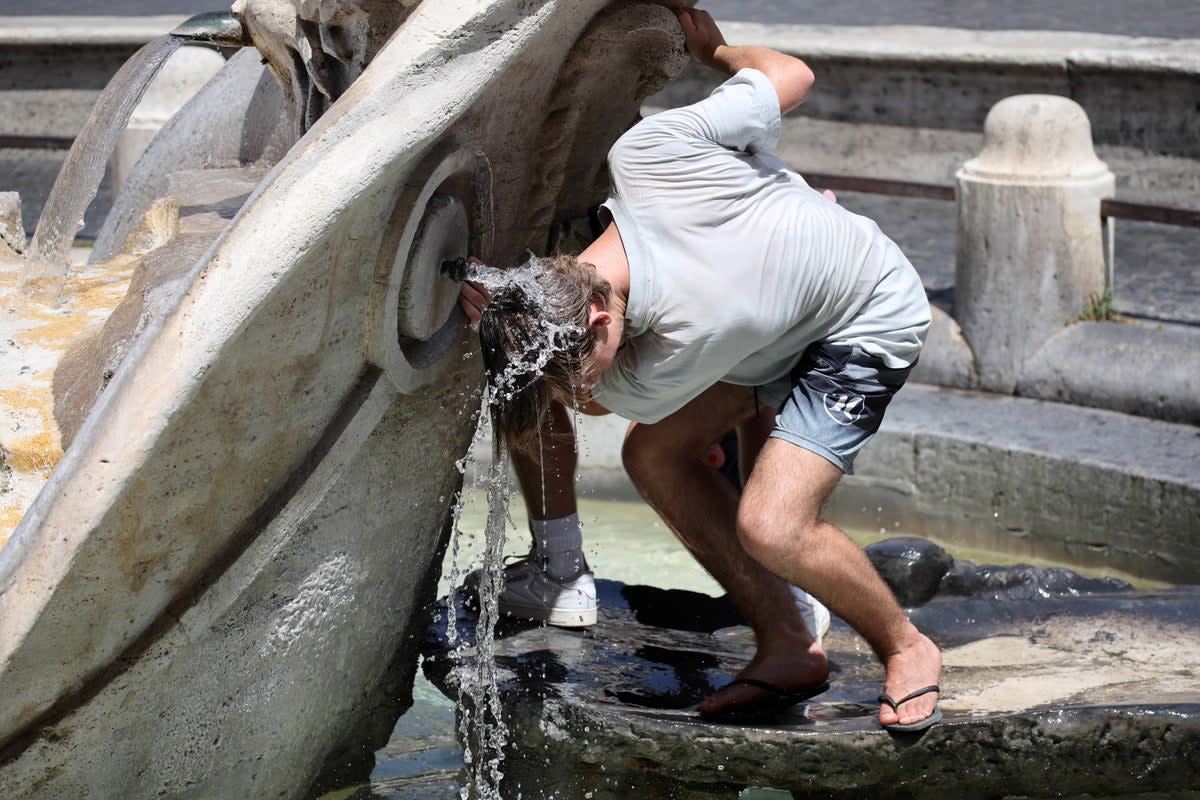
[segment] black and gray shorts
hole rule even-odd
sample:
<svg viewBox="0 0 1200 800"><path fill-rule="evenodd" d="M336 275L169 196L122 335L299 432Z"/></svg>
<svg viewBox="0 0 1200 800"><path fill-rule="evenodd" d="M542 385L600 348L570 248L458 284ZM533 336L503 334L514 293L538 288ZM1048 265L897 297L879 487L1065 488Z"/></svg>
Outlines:
<svg viewBox="0 0 1200 800"><path fill-rule="evenodd" d="M873 437L881 425L884 413L894 394L903 386L913 367L890 368L879 358L855 346L817 342L808 347L790 375L791 392L785 395L778 382L761 388L764 399L769 399L778 410L773 437L785 440L824 457L847 474L853 474L853 462L856 455Z"/></svg>

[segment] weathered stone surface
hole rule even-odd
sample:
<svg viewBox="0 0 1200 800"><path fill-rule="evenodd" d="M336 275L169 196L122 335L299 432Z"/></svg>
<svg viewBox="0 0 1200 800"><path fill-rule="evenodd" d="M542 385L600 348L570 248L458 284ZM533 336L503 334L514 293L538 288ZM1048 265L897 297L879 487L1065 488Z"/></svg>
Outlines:
<svg viewBox="0 0 1200 800"><path fill-rule="evenodd" d="M235 0L232 10L241 21L282 87L293 132L298 138L349 88L421 0L399 0L395 2L352 0Z"/></svg>
<svg viewBox="0 0 1200 800"><path fill-rule="evenodd" d="M920 359L913 371L911 379L919 382L964 389L976 388L979 382L973 353L958 324L949 314L936 306L932 309L932 321Z"/></svg>
<svg viewBox="0 0 1200 800"><path fill-rule="evenodd" d="M874 529L898 527L912 533L976 543L981 547L1122 570L1144 577L1192 583L1200 571L1200 481L1200 435L1195 427L1043 401L942 389L914 384L900 392L890 406L882 430L856 461L856 477L844 481L832 504L833 518Z"/></svg>
<svg viewBox="0 0 1200 800"><path fill-rule="evenodd" d="M1188 327L1150 327L1108 322L1080 322L1065 329L1053 337L1026 362L1016 390L1019 395L1116 410L1148 417L1196 425L1200 424L1200 330Z"/></svg>
<svg viewBox="0 0 1200 800"><path fill-rule="evenodd" d="M747 785L790 790L795 797L974 798L1066 792L1101 795L1200 788L1200 686L1193 653L1200 644L1200 590L998 600L989 596L938 599L911 613L915 622L945 649L944 721L921 736L894 736L879 729L875 716L881 671L865 643L837 620L825 642L836 666L830 691L785 713L775 723L740 726L702 723L691 708L741 668L753 651L747 628L728 628L731 609L705 596L600 582L601 622L587 633L511 624L499 631L498 653L505 718L512 736L505 764L506 796L556 796L564 798L671 797L730 797ZM455 662L437 633L430 640L425 672L453 696Z"/></svg>
<svg viewBox="0 0 1200 800"><path fill-rule="evenodd" d="M70 445L102 393L124 361L138 334L149 328L168 311L188 287L187 277L206 251L226 228L267 172L264 167L250 166L241 168L176 171L169 176L164 193L147 212L142 225L127 241L127 250L143 256L129 263L128 287L122 300L101 324L76 336L53 370L54 412L64 451Z"/></svg>
<svg viewBox="0 0 1200 800"><path fill-rule="evenodd" d="M296 141L287 123L287 114L280 87L261 63L255 50L245 49L232 56L226 66L196 94L159 132L130 172L98 235L90 261L94 263L112 258L125 248L127 238L138 226L151 205L167 193L172 173L200 169L233 169L251 165L268 168L277 163Z"/></svg>
<svg viewBox="0 0 1200 800"><path fill-rule="evenodd" d="M1131 590L1130 584L1111 578L1090 578L1062 568L1039 568L1028 565L1006 566L978 566L968 560L952 558L941 546L922 538L909 536L890 538L865 547L867 556L904 608L919 606L939 595L985 597L998 601L1044 598L1063 595L1072 596Z"/></svg>
<svg viewBox="0 0 1200 800"><path fill-rule="evenodd" d="M0 192L0 245L8 249L11 253L20 254L24 252L26 245L26 239L22 222L20 195L15 192Z"/></svg>
<svg viewBox="0 0 1200 800"><path fill-rule="evenodd" d="M798 112L803 116L862 124L951 131L978 131L992 105L1014 94L1043 93L1070 97L1086 109L1101 144L1129 145L1141 151L1189 157L1200 155L1200 146L1192 134L1200 62L1196 40L1148 38L1047 31L978 30L913 26L846 26L732 23L721 26L729 41L759 43L804 57L820 75L816 89ZM672 105L694 101L709 91L718 79L694 67L669 89Z"/></svg>
<svg viewBox="0 0 1200 800"><path fill-rule="evenodd" d="M250 53L237 56L157 138L125 185L127 196L100 246L117 250L137 244L136 220L162 217L179 261L147 264L120 315L77 359L63 405L64 418L83 419L57 469L21 518L0 562L0 794L36 798L104 796L118 786L127 797L298 797L325 761L355 748L349 729L370 705L403 706L416 653L409 624L434 578L432 568L472 425L480 373L460 311L449 311L439 272L441 253L471 251L500 266L524 260L524 248L544 249L559 218L604 194L603 155L641 104L687 60L675 17L662 6L607 3L426 0L326 114L294 146L280 126L281 93ZM190 233L210 237L198 254L184 246ZM229 179L232 166L248 184L229 194ZM164 194L194 205L173 212ZM53 344L65 349L79 328ZM443 208L462 210L446 224Z"/></svg>

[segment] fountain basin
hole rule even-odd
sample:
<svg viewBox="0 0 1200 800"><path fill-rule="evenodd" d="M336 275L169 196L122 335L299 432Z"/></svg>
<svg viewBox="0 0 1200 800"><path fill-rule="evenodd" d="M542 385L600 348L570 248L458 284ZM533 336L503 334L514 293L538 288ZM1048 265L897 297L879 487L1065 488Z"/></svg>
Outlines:
<svg viewBox="0 0 1200 800"><path fill-rule="evenodd" d="M428 0L410 8L401 31L373 31L384 47L324 115L298 133L289 127L282 88L249 51L239 54L162 130L133 170L94 250L95 268L137 246L139 224L174 201L178 215L151 247L120 304L62 329L53 356L36 371L4 373L2 400L23 400L35 375L42 402L53 382L56 406L39 405L49 436L40 451L62 460L37 474L10 509L8 480L0 484L5 523L14 526L0 563L0 795L30 797L300 797L369 759L409 700L416 649L461 473L456 466L472 439L481 373L470 333L439 270L443 260L475 252L497 264L515 264L529 247L544 251L554 228L602 195L601 155L634 118L644 96L660 87L686 60L673 15L660 6L554 2L533 9L517 1ZM104 321L100 331L81 335L85 323ZM63 295L81 288L72 274Z"/></svg>
<svg viewBox="0 0 1200 800"><path fill-rule="evenodd" d="M843 526L872 530L894 530L1030 558L1043 558L1096 569L1112 569L1149 579L1178 583L1200 582L1200 437L1195 426L1058 403L911 383L894 397L878 435L858 456L855 476L843 480L829 502L830 517ZM620 449L628 423L614 416L579 419L581 491L609 498L637 498L621 464ZM478 467L485 468L490 455L481 447Z"/></svg>
<svg viewBox="0 0 1200 800"><path fill-rule="evenodd" d="M1143 793L1200 788L1200 683L1192 655L1200 645L1200 589L1192 586L1144 592L1113 584L1083 582L1035 569L992 572L956 561L934 584L932 602L911 609L911 617L946 651L944 722L920 738L895 738L879 729L875 719L882 672L864 642L837 620L825 643L838 669L830 692L771 724L739 727L701 723L691 708L734 675L753 654L748 632L730 606L701 594L602 583L600 624L586 634L507 623L498 636L505 718L514 735L505 767L511 791L559 792L562 797L729 797L745 786L774 787L801 797L973 797ZM857 477L843 481L830 506L831 519L870 530L915 532L963 545L1082 565L1097 571L1121 570L1133 578L1194 582L1200 571L1197 552L1200 440L1193 427L1038 401L911 385L897 396L877 440L859 457ZM583 420L582 491L612 497L633 491L620 467L621 420ZM454 698L459 667L434 632L426 675ZM927 598L922 589L892 585L912 605ZM612 569L587 551L598 576Z"/></svg>
<svg viewBox="0 0 1200 800"><path fill-rule="evenodd" d="M728 601L701 594L600 581L601 620L589 631L577 632L509 622L498 632L497 655L510 742L505 754L506 796L556 796L564 798L647 797L729 798L748 785L790 791L794 797L958 798L1087 793L1098 795L1200 788L1200 685L1193 655L1200 643L1200 588L1147 592L1124 590L1047 597L941 596L911 612L913 620L943 647L946 660L941 706L946 719L923 735L896 736L878 729L876 696L883 674L866 644L838 619L824 641L835 665L831 690L767 723L737 726L701 722L692 707L737 672L754 651L749 633ZM471 650L456 659L436 629L427 642L426 676L454 697L457 669L470 669Z"/></svg>

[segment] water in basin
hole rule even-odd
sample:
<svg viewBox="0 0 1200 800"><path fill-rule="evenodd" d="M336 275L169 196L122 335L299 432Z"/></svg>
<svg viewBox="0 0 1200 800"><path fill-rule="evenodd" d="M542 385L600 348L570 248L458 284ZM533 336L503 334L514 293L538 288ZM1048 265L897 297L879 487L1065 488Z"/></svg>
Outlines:
<svg viewBox="0 0 1200 800"><path fill-rule="evenodd" d="M325 796L320 800L449 800L463 796L464 762L456 737L455 705L418 673L412 709L398 721L388 745L377 753L377 764L368 785L347 788ZM585 547L590 564L597 576L622 582L721 594L719 586L700 568L648 506L640 503L581 499L579 513L585 527ZM445 595L453 588L449 577L479 566L484 548L484 531L487 514L487 500L482 493L469 497L462 512L457 562L452 547L444 565L439 595ZM965 548L943 540L942 544L956 557L991 564L1031 563L1037 566L1065 566L1087 575L1117 577L1144 588L1166 586L1112 570L1100 570L993 551ZM505 553L521 555L529 549L524 508L516 496L509 507L517 527L510 533ZM905 533L901 529L847 530L860 546ZM787 800L791 794L749 786L738 800ZM1135 800L1200 800L1200 792L1137 795Z"/></svg>

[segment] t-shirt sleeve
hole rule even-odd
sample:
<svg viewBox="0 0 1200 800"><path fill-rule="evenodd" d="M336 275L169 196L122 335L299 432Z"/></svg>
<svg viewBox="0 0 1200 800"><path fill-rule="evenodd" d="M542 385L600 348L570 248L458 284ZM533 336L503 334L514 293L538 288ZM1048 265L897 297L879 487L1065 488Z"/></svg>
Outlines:
<svg viewBox="0 0 1200 800"><path fill-rule="evenodd" d="M747 68L740 71L712 92L709 97L695 104L662 112L647 118L623 137L614 152L621 154L621 144L634 151L652 147L656 141L695 139L750 153L773 150L779 142L781 127L779 99L773 84L761 71Z"/></svg>

